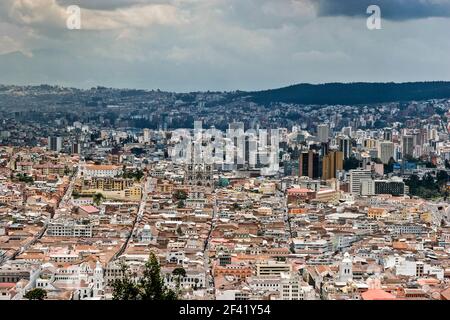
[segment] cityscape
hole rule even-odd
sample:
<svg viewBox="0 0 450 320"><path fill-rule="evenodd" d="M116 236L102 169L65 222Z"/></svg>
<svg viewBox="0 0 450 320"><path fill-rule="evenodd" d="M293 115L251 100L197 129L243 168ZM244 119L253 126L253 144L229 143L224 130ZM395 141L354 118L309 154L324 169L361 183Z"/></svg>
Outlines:
<svg viewBox="0 0 450 320"><path fill-rule="evenodd" d="M120 301L183 301L179 308L168 308L179 316L248 315L269 316L279 301L296 301L295 307L306 301L450 301L450 76L448 29L450 25L450 1L413 0L407 10L403 1L265 0L161 0L99 1L41 0L35 1L7 0L0 3L0 301ZM211 301L249 304L225 304L226 309L214 309Z"/></svg>
<svg viewBox="0 0 450 320"><path fill-rule="evenodd" d="M2 86L0 98L3 106L0 133L1 176L0 277L2 299L22 299L37 289L45 290L46 299L117 299L117 280L129 278L137 282L143 275L150 254L155 254L165 287L185 300L344 300L448 299L449 292L450 205L448 199L450 187L450 143L449 139L450 99L375 104L366 106L310 106L282 103L265 107L233 93L194 93L190 94L98 88L80 90L51 86ZM224 152L218 157L217 137L214 159L209 159L199 146L208 146L213 138L206 133L215 126L235 135L223 137ZM182 158L175 157L175 149L194 150ZM201 119L203 126L189 125L190 119ZM188 135L179 134L184 128Z"/></svg>

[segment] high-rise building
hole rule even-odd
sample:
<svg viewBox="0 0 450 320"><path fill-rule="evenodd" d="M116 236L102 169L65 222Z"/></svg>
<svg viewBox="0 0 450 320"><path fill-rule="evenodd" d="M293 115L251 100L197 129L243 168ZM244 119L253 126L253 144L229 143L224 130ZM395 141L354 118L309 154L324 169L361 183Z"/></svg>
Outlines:
<svg viewBox="0 0 450 320"><path fill-rule="evenodd" d="M62 148L62 138L60 137L48 137L48 148L49 150L59 152Z"/></svg>
<svg viewBox="0 0 450 320"><path fill-rule="evenodd" d="M350 170L350 191L352 194L359 195L361 194L361 185L363 180L369 180L373 177L372 176L371 170L359 169L353 169L355 170Z"/></svg>
<svg viewBox="0 0 450 320"><path fill-rule="evenodd" d="M329 125L327 124L319 124L317 127L317 136L319 140L319 142L328 142L329 136Z"/></svg>
<svg viewBox="0 0 450 320"><path fill-rule="evenodd" d="M360 194L364 196L369 196L383 194L387 194L395 196L401 196L405 194L405 183L401 180L397 180L393 179L389 180L378 180L366 179L361 181L361 190Z"/></svg>
<svg viewBox="0 0 450 320"><path fill-rule="evenodd" d="M337 177L336 173L340 170L343 170L343 152L339 151L332 151L323 157L322 166L322 179L326 180L335 178Z"/></svg>
<svg viewBox="0 0 450 320"><path fill-rule="evenodd" d="M410 135L404 135L402 138L402 151L403 157L408 156L413 156L414 148L414 136Z"/></svg>
<svg viewBox="0 0 450 320"><path fill-rule="evenodd" d="M347 136L338 136L336 140L339 147L339 151L343 152L344 159L346 159L350 158L351 154L352 144L351 139Z"/></svg>
<svg viewBox="0 0 450 320"><path fill-rule="evenodd" d="M374 183L375 194L388 194L396 196L400 196L405 194L405 183L401 180L375 180Z"/></svg>
<svg viewBox="0 0 450 320"><path fill-rule="evenodd" d="M299 176L305 176L310 178L315 179L319 178L320 174L319 165L319 154L317 153L313 150L309 150L308 152L304 152L300 154L299 161Z"/></svg>
<svg viewBox="0 0 450 320"><path fill-rule="evenodd" d="M72 146L71 150L72 154L80 154L81 152L81 147L80 143L76 142L75 142L71 144L73 145Z"/></svg>
<svg viewBox="0 0 450 320"><path fill-rule="evenodd" d="M150 129L146 129L148 128L144 129L143 130L143 138L145 143L148 142L150 142L151 138L150 131Z"/></svg>
<svg viewBox="0 0 450 320"><path fill-rule="evenodd" d="M233 151L233 161L232 159L234 169L242 168L245 164L246 159L246 155L250 155L246 151L246 147L248 147L249 141L248 137L245 136L244 131L244 122L233 122L229 123L229 127L228 132L229 136L232 141ZM268 137L268 143L271 141Z"/></svg>
<svg viewBox="0 0 450 320"><path fill-rule="evenodd" d="M378 153L379 157L383 164L388 164L390 159L394 157L394 143L390 141L381 141L379 145L379 149Z"/></svg>
<svg viewBox="0 0 450 320"><path fill-rule="evenodd" d="M353 136L352 135L352 127L348 126L350 127L343 127L341 131L343 134L349 137Z"/></svg>
<svg viewBox="0 0 450 320"><path fill-rule="evenodd" d="M390 128L385 128L383 133L383 137L385 141L392 141L393 136L392 129Z"/></svg>

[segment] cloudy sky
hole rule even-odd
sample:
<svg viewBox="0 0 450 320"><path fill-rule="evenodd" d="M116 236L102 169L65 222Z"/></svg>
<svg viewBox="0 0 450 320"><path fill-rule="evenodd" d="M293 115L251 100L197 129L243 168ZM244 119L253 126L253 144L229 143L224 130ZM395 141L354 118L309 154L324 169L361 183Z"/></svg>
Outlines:
<svg viewBox="0 0 450 320"><path fill-rule="evenodd" d="M326 82L450 80L450 0L0 0L0 84L37 84L46 83L87 88L98 85L126 88L140 88L182 91L205 90L248 90L272 88L301 82L320 83ZM380 5L382 15L382 30L371 30L366 27L367 7L372 4ZM79 5L81 9L81 30L70 30L65 26L69 15L65 9L70 5Z"/></svg>

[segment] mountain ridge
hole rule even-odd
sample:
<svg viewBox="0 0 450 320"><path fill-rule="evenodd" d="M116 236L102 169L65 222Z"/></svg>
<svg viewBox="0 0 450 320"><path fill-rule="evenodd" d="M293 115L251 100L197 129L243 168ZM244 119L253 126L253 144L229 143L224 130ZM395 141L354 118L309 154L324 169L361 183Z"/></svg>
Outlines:
<svg viewBox="0 0 450 320"><path fill-rule="evenodd" d="M412 101L420 101L434 99L443 99L450 98L450 81L423 81L421 82L405 82L401 83L391 82L364 82L342 83L337 82L320 84L315 84L301 83L281 88L241 93L248 96L251 101L265 105L276 102L316 105L352 105Z"/></svg>

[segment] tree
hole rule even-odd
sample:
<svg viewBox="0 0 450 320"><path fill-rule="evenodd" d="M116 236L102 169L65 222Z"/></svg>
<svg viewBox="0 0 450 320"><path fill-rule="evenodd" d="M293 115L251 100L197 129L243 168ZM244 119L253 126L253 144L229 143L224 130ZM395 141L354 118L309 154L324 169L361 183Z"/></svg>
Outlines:
<svg viewBox="0 0 450 320"><path fill-rule="evenodd" d="M101 203L105 198L102 193L97 193L93 195L93 200L94 204L98 205L97 206L101 204Z"/></svg>
<svg viewBox="0 0 450 320"><path fill-rule="evenodd" d="M113 300L138 300L139 296L139 289L136 284L133 280L130 273L127 265L124 262L121 266L121 271L124 276L120 279L115 279L112 284L113 292Z"/></svg>
<svg viewBox="0 0 450 320"><path fill-rule="evenodd" d="M47 299L47 292L44 290L40 288L34 288L26 293L24 296L26 299L31 300L44 300L46 297Z"/></svg>
<svg viewBox="0 0 450 320"><path fill-rule="evenodd" d="M447 172L443 170L440 170L437 174L436 176L438 184L442 187L443 186L448 182L450 177L449 176Z"/></svg>
<svg viewBox="0 0 450 320"><path fill-rule="evenodd" d="M384 170L386 174L391 173L394 171L394 166L396 163L393 157L390 157L390 158L387 165L384 166Z"/></svg>
<svg viewBox="0 0 450 320"><path fill-rule="evenodd" d="M33 183L34 181L34 179L26 174L22 174L20 173L15 177L19 180L17 181L23 182L28 184L29 183Z"/></svg>
<svg viewBox="0 0 450 320"><path fill-rule="evenodd" d="M142 300L176 300L176 294L166 287L163 280L161 276L161 272L159 263L154 253L152 252L149 259L145 265L143 276L139 281L139 285L141 289L141 296Z"/></svg>
<svg viewBox="0 0 450 320"><path fill-rule="evenodd" d="M183 190L177 190L174 194L175 199L178 200L186 200L187 198L187 193Z"/></svg>
<svg viewBox="0 0 450 320"><path fill-rule="evenodd" d="M177 288L178 292L180 287L181 281L181 279L185 277L186 275L186 271L185 269L181 267L178 267L173 270L172 274L176 277Z"/></svg>
<svg viewBox="0 0 450 320"><path fill-rule="evenodd" d="M113 300L177 300L177 293L169 289L164 285L164 281L161 275L161 271L159 263L154 253L151 253L149 259L145 264L142 277L136 281L133 280L129 272L128 267L122 264L123 277L114 281L112 286L113 288Z"/></svg>
<svg viewBox="0 0 450 320"><path fill-rule="evenodd" d="M359 167L360 167L361 162L353 156L349 158L344 160L343 167L344 170L347 171L351 170L356 169Z"/></svg>

